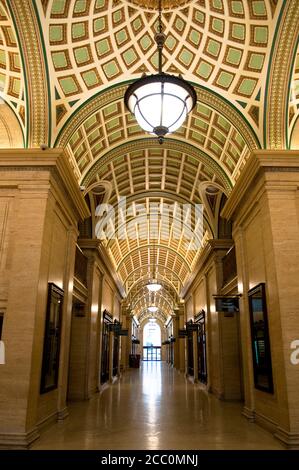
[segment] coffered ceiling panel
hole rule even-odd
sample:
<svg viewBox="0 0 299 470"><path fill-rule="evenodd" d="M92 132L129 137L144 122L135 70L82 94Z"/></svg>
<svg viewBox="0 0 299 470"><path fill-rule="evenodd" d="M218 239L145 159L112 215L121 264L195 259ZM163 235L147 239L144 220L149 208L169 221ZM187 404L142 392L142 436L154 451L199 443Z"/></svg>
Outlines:
<svg viewBox="0 0 299 470"><path fill-rule="evenodd" d="M157 313L161 313L165 322L168 316L170 316L173 312L173 304L168 302L166 298L163 297L163 294L154 296L151 296L145 292L140 292L138 297L138 301L133 305L131 305L131 312L138 317L143 313L148 312L150 316L157 316ZM148 311L148 307L152 306L152 305L156 306L159 310L154 315L149 311Z"/></svg>
<svg viewBox="0 0 299 470"><path fill-rule="evenodd" d="M147 322L148 321L153 318L153 315L146 309L140 311L140 315L138 315L138 319L140 323L141 327L142 325L142 324ZM165 324L167 319L167 315L163 312L159 310L155 315L155 317L157 321L161 328L164 324Z"/></svg>
<svg viewBox="0 0 299 470"><path fill-rule="evenodd" d="M38 4L51 80L53 136L53 141L66 120L90 97L109 86L139 77L144 73L155 73L157 69L156 45L153 39L156 30L157 14L154 1L98 0L38 0ZM167 0L163 14L164 27L167 38L164 54L164 71L182 75L187 79L215 91L228 99L241 111L260 137L263 123L262 105L265 91L266 73L270 55L270 49L282 0L238 0L233 1L213 0L173 1Z"/></svg>
<svg viewBox="0 0 299 470"><path fill-rule="evenodd" d="M178 295L193 270L205 240L214 236L205 214L204 220L196 218L195 205L201 206L199 188L202 182L216 185L224 191L229 190L225 185L225 181L215 174L209 164L204 162L198 153L193 156L168 147L167 141L162 147L158 144L156 139L145 140L135 147L140 149L125 152L121 146L117 154L109 159L99 158L96 165L91 166L91 170L81 182L89 186L95 186L97 181L101 186L107 181L112 189L107 201L115 210L115 218L104 226L105 234L101 239L128 294L132 296L131 292L139 293L136 299L147 298L144 292L144 285L154 278L170 288L172 298ZM126 208L117 207L121 197L126 197ZM145 308L143 303L137 305L139 310ZM137 314L136 306L133 311Z"/></svg>
<svg viewBox="0 0 299 470"><path fill-rule="evenodd" d="M123 143L149 136L142 131L133 117L125 108L123 99L118 99L90 116L72 135L67 146L70 156L70 161L78 178L83 181L96 160L103 156L110 149L119 147ZM185 123L172 137L180 142L185 141L201 149L210 157L211 161L215 160L231 182L233 184L237 178L249 155L250 151L244 138L233 124L213 108L202 103L198 103ZM183 158L185 166L182 170L179 183L182 179L182 173L186 180L193 180L194 173L204 173L198 176L202 179L219 179L208 168L191 158ZM133 164L134 174L140 171L146 173L145 152L135 152L126 160L119 158L113 162L117 167L122 166L122 170L127 170L127 165ZM152 156L152 162L154 166L163 165L165 154L162 159L157 154ZM168 157L174 161L173 165L178 165L180 160L180 153L174 151ZM167 190L167 181L161 189ZM176 192L181 193L179 185ZM137 187L132 190L137 191Z"/></svg>
<svg viewBox="0 0 299 470"><path fill-rule="evenodd" d="M14 112L24 132L25 132L26 120L25 89L25 83L19 46L17 41L17 37L13 22L10 14L7 2L4 0L0 0L0 96L11 108Z"/></svg>

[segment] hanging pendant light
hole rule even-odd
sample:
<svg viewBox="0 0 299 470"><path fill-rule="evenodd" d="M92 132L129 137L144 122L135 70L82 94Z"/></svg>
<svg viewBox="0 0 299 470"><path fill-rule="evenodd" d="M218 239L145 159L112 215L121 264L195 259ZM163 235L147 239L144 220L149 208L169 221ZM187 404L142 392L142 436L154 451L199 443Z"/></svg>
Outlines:
<svg viewBox="0 0 299 470"><path fill-rule="evenodd" d="M153 264L152 279L146 286L149 291L152 292L158 292L162 287L162 285L158 283L156 278L155 275L155 245L153 245Z"/></svg>
<svg viewBox="0 0 299 470"><path fill-rule="evenodd" d="M160 290L162 286L154 279L154 280L147 284L147 286L146 286L150 292L156 292Z"/></svg>
<svg viewBox="0 0 299 470"><path fill-rule="evenodd" d="M166 37L162 31L161 8L161 0L159 0L159 30L155 37L158 50L159 70L157 75L145 76L131 84L126 91L124 97L125 103L130 112L134 115L138 123L142 129L155 135L159 138L159 142L162 144L165 135L173 132L179 128L185 120L188 114L196 104L196 93L193 87L182 78L167 74L162 71L162 52Z"/></svg>
<svg viewBox="0 0 299 470"><path fill-rule="evenodd" d="M156 313L158 311L158 307L154 306L149 306L148 309L149 312L152 313Z"/></svg>

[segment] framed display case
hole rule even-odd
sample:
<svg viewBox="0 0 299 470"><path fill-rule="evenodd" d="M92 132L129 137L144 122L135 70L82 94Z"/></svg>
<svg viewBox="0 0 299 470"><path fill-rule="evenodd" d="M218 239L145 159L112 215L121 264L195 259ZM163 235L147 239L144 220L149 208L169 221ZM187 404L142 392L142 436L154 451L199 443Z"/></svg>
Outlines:
<svg viewBox="0 0 299 470"><path fill-rule="evenodd" d="M0 341L2 337L2 332L3 324L4 316L3 312L0 311Z"/></svg>
<svg viewBox="0 0 299 470"><path fill-rule="evenodd" d="M207 384L207 365L206 342L206 315L204 310L201 310L195 318L195 322L198 326L197 333L197 346L198 356L197 361L198 359L198 378L201 383Z"/></svg>
<svg viewBox="0 0 299 470"><path fill-rule="evenodd" d="M52 283L49 283L48 288L48 296L46 316L44 342L42 367L40 393L42 394L57 388L58 384L59 362L59 358L61 334L62 314L62 309L64 292L59 287Z"/></svg>
<svg viewBox="0 0 299 470"><path fill-rule="evenodd" d="M5 363L5 349L4 342L2 341L2 331L4 315L0 310L0 365L4 365Z"/></svg>
<svg viewBox="0 0 299 470"><path fill-rule="evenodd" d="M198 330L196 329L199 327L195 324L194 324L192 320L190 320L186 323L187 339L187 371L189 376L194 377L194 361L193 342L193 332Z"/></svg>
<svg viewBox="0 0 299 470"><path fill-rule="evenodd" d="M109 375L110 361L109 362L110 337L111 325L113 325L113 319L111 314L106 310L104 310L103 313L102 337L102 343L101 366L101 383L103 384L109 380Z"/></svg>
<svg viewBox="0 0 299 470"><path fill-rule="evenodd" d="M248 292L249 307L250 313L251 335L253 362L255 388L272 394L274 390L273 384L272 367L269 334L265 287L265 283L261 283Z"/></svg>

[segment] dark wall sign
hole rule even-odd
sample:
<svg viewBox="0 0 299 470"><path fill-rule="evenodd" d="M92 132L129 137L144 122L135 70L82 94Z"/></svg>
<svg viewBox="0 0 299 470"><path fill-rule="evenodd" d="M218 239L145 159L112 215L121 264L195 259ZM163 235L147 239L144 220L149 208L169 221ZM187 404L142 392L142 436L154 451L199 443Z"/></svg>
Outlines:
<svg viewBox="0 0 299 470"><path fill-rule="evenodd" d="M119 336L128 336L128 329L122 329L124 330L120 330L118 333Z"/></svg>
<svg viewBox="0 0 299 470"><path fill-rule="evenodd" d="M239 299L236 297L217 297L215 298L216 304L216 311L219 312L226 312L231 313L238 312L239 310Z"/></svg>
<svg viewBox="0 0 299 470"><path fill-rule="evenodd" d="M179 329L178 332L178 337L181 338L185 338L187 335L187 331L184 329Z"/></svg>

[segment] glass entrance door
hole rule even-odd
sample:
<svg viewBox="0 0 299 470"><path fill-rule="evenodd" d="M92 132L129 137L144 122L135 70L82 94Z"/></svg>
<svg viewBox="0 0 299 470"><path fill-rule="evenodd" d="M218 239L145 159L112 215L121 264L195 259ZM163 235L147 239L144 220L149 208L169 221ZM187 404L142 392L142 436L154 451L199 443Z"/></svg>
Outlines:
<svg viewBox="0 0 299 470"><path fill-rule="evenodd" d="M143 347L143 361L161 361L161 347L157 346L147 346Z"/></svg>

